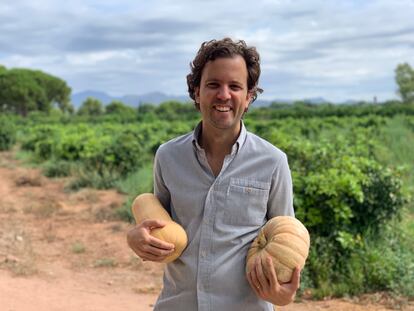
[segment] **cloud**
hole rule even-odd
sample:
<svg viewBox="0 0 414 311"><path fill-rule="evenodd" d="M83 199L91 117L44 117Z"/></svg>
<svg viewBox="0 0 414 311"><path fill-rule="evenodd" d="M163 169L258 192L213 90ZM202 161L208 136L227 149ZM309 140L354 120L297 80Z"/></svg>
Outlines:
<svg viewBox="0 0 414 311"><path fill-rule="evenodd" d="M100 20L80 26L72 33L71 37L67 42L66 48L70 51L89 51L110 50L158 48L164 46L173 47L173 44L179 42L180 34L190 29L196 31L201 27L200 23L167 19L138 20L134 18L120 21L119 20L113 21Z"/></svg>
<svg viewBox="0 0 414 311"><path fill-rule="evenodd" d="M167 0L149 1L79 1L65 1L39 0L35 3L27 0L16 0L9 4L0 3L0 63L9 67L25 67L41 69L66 79L75 92L87 89L103 90L115 94L138 93L161 91L172 94L186 94L185 76L189 69L189 64L203 41L226 36L244 40L249 44L256 46L262 57L262 73L261 82L265 90L263 98L321 96L335 100L343 100L354 97L369 99L375 94L379 94L383 100L395 96L394 69L398 63L408 62L414 65L414 20L412 16L414 1L407 0L341 1L329 2L321 0L259 0L247 7L232 1L171 1Z"/></svg>

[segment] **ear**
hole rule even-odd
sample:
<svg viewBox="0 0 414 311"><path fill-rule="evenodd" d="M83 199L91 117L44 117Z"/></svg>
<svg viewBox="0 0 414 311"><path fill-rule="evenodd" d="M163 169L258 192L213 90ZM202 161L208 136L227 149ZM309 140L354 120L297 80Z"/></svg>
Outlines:
<svg viewBox="0 0 414 311"><path fill-rule="evenodd" d="M196 102L200 103L199 102L200 96L200 87L195 87L194 89L194 93Z"/></svg>
<svg viewBox="0 0 414 311"><path fill-rule="evenodd" d="M247 103L248 103L246 108L248 108L250 105L253 99L253 91L249 90L247 93L246 98Z"/></svg>
<svg viewBox="0 0 414 311"><path fill-rule="evenodd" d="M200 110L200 89L199 87L195 87L194 90L195 101L195 105L198 110Z"/></svg>
<svg viewBox="0 0 414 311"><path fill-rule="evenodd" d="M196 110L200 110L200 87L195 87L194 90L194 106L198 109Z"/></svg>

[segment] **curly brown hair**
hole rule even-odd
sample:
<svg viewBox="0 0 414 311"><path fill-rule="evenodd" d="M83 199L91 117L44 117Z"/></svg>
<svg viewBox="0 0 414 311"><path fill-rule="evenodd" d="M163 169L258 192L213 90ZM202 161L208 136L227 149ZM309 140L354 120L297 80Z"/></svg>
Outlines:
<svg viewBox="0 0 414 311"><path fill-rule="evenodd" d="M230 38L225 38L221 40L214 40L203 42L195 58L191 64L190 62L191 73L187 75L187 81L189 96L195 101L195 88L200 86L202 73L205 66L208 61L213 61L218 58L234 57L234 56L239 55L243 57L246 63L248 75L248 82L247 80L248 91L252 93L252 103L257 97L257 93L262 93L264 90L258 87L258 82L261 71L260 66L260 57L255 47L248 47L244 40L234 41Z"/></svg>

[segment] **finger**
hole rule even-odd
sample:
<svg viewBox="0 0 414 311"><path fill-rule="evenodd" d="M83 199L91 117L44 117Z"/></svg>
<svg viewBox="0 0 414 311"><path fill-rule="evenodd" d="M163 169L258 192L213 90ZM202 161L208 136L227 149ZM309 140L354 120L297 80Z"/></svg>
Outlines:
<svg viewBox="0 0 414 311"><path fill-rule="evenodd" d="M167 223L168 222L160 220L154 219L147 219L149 220L145 220L136 227L139 228L143 229L146 233L142 234L142 238L140 241L142 245L149 244L155 247L162 249L171 250L175 248L175 245L156 238L151 235L151 230L164 227Z"/></svg>
<svg viewBox="0 0 414 311"><path fill-rule="evenodd" d="M251 287L257 296L261 296L260 289L260 285L258 285L258 281L257 278L252 274L255 274L254 270L253 270L247 274L249 275L248 279L249 283ZM256 279L256 281L253 280Z"/></svg>
<svg viewBox="0 0 414 311"><path fill-rule="evenodd" d="M142 250L147 253L152 254L156 256L166 256L174 252L174 249L164 249L152 246L151 244L146 244L148 245L143 245Z"/></svg>
<svg viewBox="0 0 414 311"><path fill-rule="evenodd" d="M269 283L265 275L264 274L263 268L262 259L260 256L257 261L256 268L257 277L259 281L261 289L262 288L267 288L269 287Z"/></svg>
<svg viewBox="0 0 414 311"><path fill-rule="evenodd" d="M137 250L136 249L136 253L140 258L145 260L156 261L158 262L163 260L168 257L171 253L171 252L163 250L158 249L147 245L141 249Z"/></svg>
<svg viewBox="0 0 414 311"><path fill-rule="evenodd" d="M148 238L148 239L147 243L152 246L159 249L166 250L171 252L175 249L175 245L171 243L169 243L154 237L150 235Z"/></svg>
<svg viewBox="0 0 414 311"><path fill-rule="evenodd" d="M254 285L252 280L251 273L249 270L246 274L246 278L249 284L252 288L253 290L255 287L255 285Z"/></svg>
<svg viewBox="0 0 414 311"><path fill-rule="evenodd" d="M292 278L290 284L291 282L292 287L295 287L293 288L298 289L300 285L300 274L301 270L299 266L298 267L297 266L293 272Z"/></svg>
<svg viewBox="0 0 414 311"><path fill-rule="evenodd" d="M273 263L272 259L269 257L266 258L266 263L267 277L269 281L271 288L277 288L279 285L277 278L275 269Z"/></svg>
<svg viewBox="0 0 414 311"><path fill-rule="evenodd" d="M149 231L144 226L140 224L134 228L129 231L127 235L127 241L129 246L138 256L142 258L146 258L147 254L151 254L157 256L166 256L170 254L174 251L174 244L167 243L154 237L150 235ZM155 258L151 258L152 261Z"/></svg>
<svg viewBox="0 0 414 311"><path fill-rule="evenodd" d="M260 289L260 284L259 280L257 276L256 269L256 260L255 263L251 271L250 272L250 276L252 283L253 286L252 286L256 291L256 289Z"/></svg>

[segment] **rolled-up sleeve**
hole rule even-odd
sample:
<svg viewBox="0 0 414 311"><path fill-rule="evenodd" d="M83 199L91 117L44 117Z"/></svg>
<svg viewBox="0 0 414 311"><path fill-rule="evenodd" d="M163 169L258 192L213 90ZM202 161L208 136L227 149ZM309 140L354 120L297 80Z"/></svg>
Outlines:
<svg viewBox="0 0 414 311"><path fill-rule="evenodd" d="M171 215L170 204L170 193L165 183L162 175L162 171L159 156L159 152L157 151L154 161L153 177L154 183L154 194L159 200L168 213Z"/></svg>
<svg viewBox="0 0 414 311"><path fill-rule="evenodd" d="M291 174L286 153L285 155L283 152L273 173L270 191L269 195L267 217L269 219L276 216L294 216L293 201L293 188Z"/></svg>

